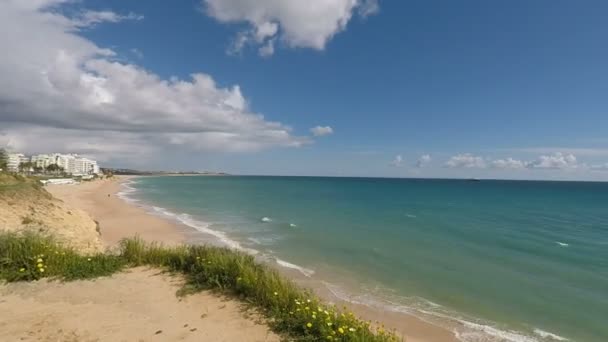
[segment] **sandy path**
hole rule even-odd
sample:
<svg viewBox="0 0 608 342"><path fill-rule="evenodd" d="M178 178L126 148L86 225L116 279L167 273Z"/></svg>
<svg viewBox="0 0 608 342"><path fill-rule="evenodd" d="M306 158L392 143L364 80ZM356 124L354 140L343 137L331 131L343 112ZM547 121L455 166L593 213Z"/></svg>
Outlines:
<svg viewBox="0 0 608 342"><path fill-rule="evenodd" d="M79 281L67 283L41 281L28 283L16 283L0 286L0 341L69 341L78 342L103 341L279 341L278 336L268 330L266 325L256 323L254 317L246 318L240 303L233 300L225 300L218 296L205 292L181 298L175 295L180 286L180 278L159 274L158 270L138 268L106 278L100 278L93 281Z"/></svg>

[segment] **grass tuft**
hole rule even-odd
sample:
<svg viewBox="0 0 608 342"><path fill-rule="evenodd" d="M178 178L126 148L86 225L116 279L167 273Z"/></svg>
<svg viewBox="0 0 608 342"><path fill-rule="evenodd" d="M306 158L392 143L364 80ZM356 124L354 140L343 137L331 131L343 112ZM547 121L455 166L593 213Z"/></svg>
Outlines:
<svg viewBox="0 0 608 342"><path fill-rule="evenodd" d="M87 279L110 275L127 267L142 266L153 266L184 275L187 282L180 294L186 294L208 289L235 296L264 313L272 329L290 339L301 341L398 341L394 333L385 331L382 327L372 327L369 322L362 321L346 310L325 304L309 292L301 289L291 281L281 276L277 271L255 261L251 255L220 247L194 245L190 246L166 247L156 244L148 244L137 238L123 240L117 252L83 256L64 246L51 237L29 232L19 234L0 232L0 279L11 282L18 281L28 281L46 278L65 280Z"/></svg>

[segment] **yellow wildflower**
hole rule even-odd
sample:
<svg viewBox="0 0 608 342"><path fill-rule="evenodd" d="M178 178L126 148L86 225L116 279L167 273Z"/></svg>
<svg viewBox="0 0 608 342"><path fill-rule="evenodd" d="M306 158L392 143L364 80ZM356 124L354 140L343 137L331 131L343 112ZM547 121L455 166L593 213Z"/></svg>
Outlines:
<svg viewBox="0 0 608 342"><path fill-rule="evenodd" d="M341 334L344 334L344 329L341 327L339 327L338 330Z"/></svg>
<svg viewBox="0 0 608 342"><path fill-rule="evenodd" d="M41 268L45 266L41 263L38 263L37 266L39 268Z"/></svg>
<svg viewBox="0 0 608 342"><path fill-rule="evenodd" d="M40 268L39 271L40 272L42 273L46 270L44 268Z"/></svg>
<svg viewBox="0 0 608 342"><path fill-rule="evenodd" d="M25 272L25 268L20 268L19 272L20 271L21 272Z"/></svg>
<svg viewBox="0 0 608 342"><path fill-rule="evenodd" d="M311 324L310 322L306 324L307 328L311 328L312 326L312 322Z"/></svg>
<svg viewBox="0 0 608 342"><path fill-rule="evenodd" d="M40 258L38 258L37 261L37 263L41 263L44 261Z"/></svg>
<svg viewBox="0 0 608 342"><path fill-rule="evenodd" d="M331 326L330 327L334 324L331 322L327 322L327 326Z"/></svg>
<svg viewBox="0 0 608 342"><path fill-rule="evenodd" d="M274 292L274 295L277 296L278 296L278 292Z"/></svg>
<svg viewBox="0 0 608 342"><path fill-rule="evenodd" d="M91 258L87 258L87 261L91 261L92 259Z"/></svg>
<svg viewBox="0 0 608 342"><path fill-rule="evenodd" d="M316 319L316 314L312 314L312 318L315 319Z"/></svg>
<svg viewBox="0 0 608 342"><path fill-rule="evenodd" d="M309 310L309 309L308 305L306 308L305 306L305 310Z"/></svg>
<svg viewBox="0 0 608 342"><path fill-rule="evenodd" d="M356 329L351 327L350 329L349 327L349 331L354 332L356 331Z"/></svg>

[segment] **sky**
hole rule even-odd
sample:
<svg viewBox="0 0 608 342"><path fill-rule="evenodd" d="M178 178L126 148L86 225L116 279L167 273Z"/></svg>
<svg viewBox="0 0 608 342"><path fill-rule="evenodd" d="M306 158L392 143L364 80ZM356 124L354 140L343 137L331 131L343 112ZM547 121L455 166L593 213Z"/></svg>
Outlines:
<svg viewBox="0 0 608 342"><path fill-rule="evenodd" d="M190 0L178 1L146 0L1 0L0 11L0 146L23 153L71 152L95 158L103 166L158 170L212 170L239 174L585 180L608 180L608 1L537 0L490 1L484 0Z"/></svg>

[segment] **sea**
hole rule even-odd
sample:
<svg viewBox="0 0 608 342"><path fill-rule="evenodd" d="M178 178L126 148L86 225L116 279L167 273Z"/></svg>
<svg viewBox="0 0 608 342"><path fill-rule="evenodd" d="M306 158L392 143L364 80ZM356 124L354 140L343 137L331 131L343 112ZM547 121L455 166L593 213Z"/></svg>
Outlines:
<svg viewBox="0 0 608 342"><path fill-rule="evenodd" d="M320 283L340 299L389 311L408 313L451 329L460 341L511 341L518 342L573 341L608 342L608 183L529 181L301 177L243 176L135 177L125 184L121 196L153 213L185 224L210 241L255 254Z"/></svg>

